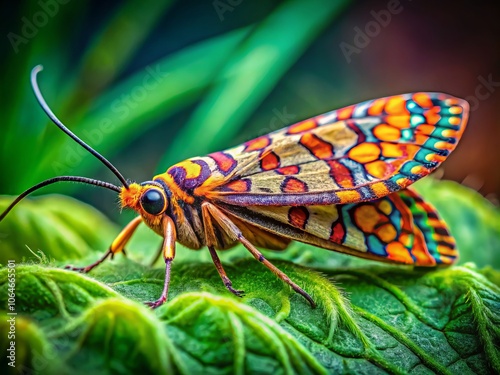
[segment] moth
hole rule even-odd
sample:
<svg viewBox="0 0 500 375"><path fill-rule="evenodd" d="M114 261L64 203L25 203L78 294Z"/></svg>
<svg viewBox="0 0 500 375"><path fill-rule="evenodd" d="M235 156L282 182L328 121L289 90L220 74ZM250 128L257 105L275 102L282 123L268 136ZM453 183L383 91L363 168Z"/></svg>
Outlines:
<svg viewBox="0 0 500 375"><path fill-rule="evenodd" d="M377 261L429 267L452 264L458 256L454 239L434 208L408 186L435 170L455 148L466 126L469 110L468 102L446 94L421 92L398 95L367 101L308 119L226 150L180 162L148 181L137 183L126 180L111 163L65 127L49 108L39 89L36 78L42 67L36 66L31 75L33 90L42 108L58 127L103 163L116 175L122 186L80 176L59 176L44 181L23 192L0 216L0 221L22 199L33 191L56 182L71 181L103 187L117 192L122 207L136 211L139 215L124 228L100 259L85 267L70 267L75 271L88 272L108 258L122 252L138 226L143 223L163 238L161 251L165 264L164 288L158 300L146 303L155 309L167 300L171 269L176 242L196 250L207 247L226 289L240 297L243 292L234 288L218 256L217 250L230 248L240 243L261 263L315 307L311 296L264 257L257 247L279 250L285 249L291 241L298 241L323 248Z"/></svg>

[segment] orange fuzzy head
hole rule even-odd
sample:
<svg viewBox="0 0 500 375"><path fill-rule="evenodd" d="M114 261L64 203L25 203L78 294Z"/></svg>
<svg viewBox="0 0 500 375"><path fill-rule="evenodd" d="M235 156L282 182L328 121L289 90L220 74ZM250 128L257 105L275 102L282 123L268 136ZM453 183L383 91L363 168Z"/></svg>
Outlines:
<svg viewBox="0 0 500 375"><path fill-rule="evenodd" d="M148 181L141 184L131 183L127 188L123 187L119 195L120 201L122 208L131 208L140 214L143 218L146 224L156 231L161 231L162 214L168 209L168 199L163 188L158 184L152 181Z"/></svg>

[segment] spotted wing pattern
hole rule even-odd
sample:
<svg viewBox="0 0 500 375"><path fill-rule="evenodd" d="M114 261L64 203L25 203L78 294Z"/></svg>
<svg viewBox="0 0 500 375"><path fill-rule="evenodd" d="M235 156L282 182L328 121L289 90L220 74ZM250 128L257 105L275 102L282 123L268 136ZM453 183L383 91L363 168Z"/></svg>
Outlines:
<svg viewBox="0 0 500 375"><path fill-rule="evenodd" d="M213 200L236 205L271 205L276 206L293 205L343 204L372 200L400 190L434 170L449 154L455 147L463 132L468 114L468 104L464 101L445 94L435 93L415 93L395 96L373 100L321 115L247 142L240 146L224 151L211 154L207 157L189 159L184 169L196 168L192 185L194 194Z"/></svg>
<svg viewBox="0 0 500 375"><path fill-rule="evenodd" d="M413 93L373 100L321 115L247 142L234 148L187 160L173 166L154 179L169 186L171 204L180 222L189 220L189 215L182 212L197 202L208 201L225 211L247 237L254 235L254 243L278 249L285 248L289 240L296 240L362 257L386 261L426 266L451 263L458 257L453 239L433 208L407 187L436 168L455 147L465 129L469 108L467 102L442 93ZM223 248L231 247L231 241L223 241Z"/></svg>
<svg viewBox="0 0 500 375"><path fill-rule="evenodd" d="M223 205L226 212L249 224L266 228L291 238L325 248L353 254L361 257L420 266L433 266L439 264L452 264L458 256L455 243L443 221L439 219L437 212L414 191L408 189L370 202L364 202L342 205L302 206L250 206L245 208L229 205Z"/></svg>

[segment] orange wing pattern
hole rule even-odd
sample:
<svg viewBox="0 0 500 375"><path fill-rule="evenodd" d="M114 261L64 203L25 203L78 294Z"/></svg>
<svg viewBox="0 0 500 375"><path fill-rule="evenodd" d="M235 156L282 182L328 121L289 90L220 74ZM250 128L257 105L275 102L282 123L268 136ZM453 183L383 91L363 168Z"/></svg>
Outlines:
<svg viewBox="0 0 500 375"><path fill-rule="evenodd" d="M458 256L454 241L443 221L439 219L437 212L414 191L408 189L373 201L342 205L300 206L250 206L245 208L224 204L223 209L228 213L249 224L268 229L296 240L362 257L384 261L427 266L453 263Z"/></svg>
<svg viewBox="0 0 500 375"><path fill-rule="evenodd" d="M427 93L416 93L396 96L369 101L324 114L250 141L240 146L201 158L194 158L172 167L169 171L176 175L179 166L193 176L192 182L180 186L184 191L194 187L194 194L225 203L240 205L298 205L341 204L372 200L405 188L415 181L436 169L455 147L463 132L468 114L468 103L445 94Z"/></svg>
<svg viewBox="0 0 500 375"><path fill-rule="evenodd" d="M287 240L292 239L363 257L395 262L427 266L452 263L458 257L453 239L433 208L412 191L404 189L439 166L456 146L465 128L469 109L468 102L442 93L413 93L373 100L321 115L247 142L234 148L178 163L154 179L166 184L181 207L207 201L224 210L249 235L253 228L274 234L262 243L278 248L286 246Z"/></svg>

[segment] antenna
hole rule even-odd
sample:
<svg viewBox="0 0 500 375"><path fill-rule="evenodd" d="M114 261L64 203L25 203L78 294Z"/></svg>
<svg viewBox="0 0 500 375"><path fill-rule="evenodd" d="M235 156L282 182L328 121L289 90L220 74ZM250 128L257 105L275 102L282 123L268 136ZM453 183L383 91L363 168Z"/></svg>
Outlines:
<svg viewBox="0 0 500 375"><path fill-rule="evenodd" d="M121 192L121 188L110 183L98 180L77 176L60 176L51 178L41 182L33 186L22 193L8 206L0 216L0 221L8 214L13 207L25 197L34 191L35 191L48 185L63 181L69 181L88 184L103 187L117 192Z"/></svg>
<svg viewBox="0 0 500 375"><path fill-rule="evenodd" d="M40 65L36 65L31 72L31 82L34 93L40 105L51 121L76 142L88 151L98 159L113 172L123 185L124 189L129 189L128 183L118 170L105 158L73 133L56 117L47 104L39 88L37 81L37 74L44 68ZM78 176L57 176L41 182L31 187L19 195L0 215L1 222L11 210L24 198L31 193L50 184L67 181L87 184L106 188L113 191L120 193L122 188L110 183L104 181Z"/></svg>
<svg viewBox="0 0 500 375"><path fill-rule="evenodd" d="M44 69L42 65L36 65L31 72L31 82L34 93L40 105L51 121L76 142L88 151L105 165L120 181L125 188L129 189L128 183L116 167L103 156L96 151L67 128L56 116L48 106L40 90L37 81L37 74Z"/></svg>

